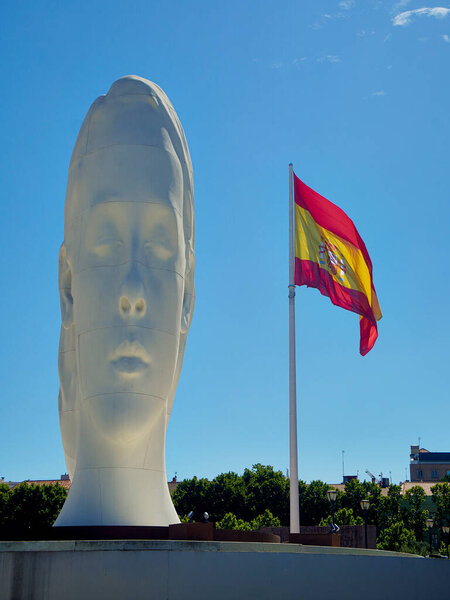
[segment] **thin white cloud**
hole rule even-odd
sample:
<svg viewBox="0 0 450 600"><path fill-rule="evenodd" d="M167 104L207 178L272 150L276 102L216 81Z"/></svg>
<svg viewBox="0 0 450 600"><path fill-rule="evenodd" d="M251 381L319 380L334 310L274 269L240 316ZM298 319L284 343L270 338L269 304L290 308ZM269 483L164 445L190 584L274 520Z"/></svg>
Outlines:
<svg viewBox="0 0 450 600"><path fill-rule="evenodd" d="M433 17L441 19L447 17L450 12L450 8L440 7L436 7L432 8L428 7L424 7L416 9L402 12L396 15L392 20L394 26L404 26L409 25L414 17L418 16L422 16Z"/></svg>
<svg viewBox="0 0 450 600"><path fill-rule="evenodd" d="M344 12L338 12L336 13L328 13L322 14L318 20L310 26L312 29L317 30L321 28L326 24L339 19L348 19L349 15Z"/></svg>
<svg viewBox="0 0 450 600"><path fill-rule="evenodd" d="M392 69L392 65L388 65L386 68L387 70L391 70Z"/></svg>
<svg viewBox="0 0 450 600"><path fill-rule="evenodd" d="M270 68L273 69L281 69L283 67L283 63L282 62L278 62L274 61L270 63Z"/></svg>
<svg viewBox="0 0 450 600"><path fill-rule="evenodd" d="M446 43L450 43L450 38L448 34L444 34L443 36L442 34L442 38Z"/></svg>
<svg viewBox="0 0 450 600"><path fill-rule="evenodd" d="M339 7L343 9L344 10L350 10L354 5L355 7L355 0L343 0L339 2Z"/></svg>
<svg viewBox="0 0 450 600"><path fill-rule="evenodd" d="M336 63L341 62L341 58L339 56L333 55L328 55L326 56L320 57L316 59L318 63L319 62L323 62Z"/></svg>
<svg viewBox="0 0 450 600"><path fill-rule="evenodd" d="M386 94L386 92L382 90L378 91L376 91L371 94L373 96L385 96Z"/></svg>
<svg viewBox="0 0 450 600"><path fill-rule="evenodd" d="M366 37L370 35L370 36L375 34L376 32L373 30L370 31L366 30L363 29L356 33L357 36L360 37Z"/></svg>
<svg viewBox="0 0 450 600"><path fill-rule="evenodd" d="M411 0L398 0L400 1L396 2L392 8L392 12L396 12L409 4Z"/></svg>

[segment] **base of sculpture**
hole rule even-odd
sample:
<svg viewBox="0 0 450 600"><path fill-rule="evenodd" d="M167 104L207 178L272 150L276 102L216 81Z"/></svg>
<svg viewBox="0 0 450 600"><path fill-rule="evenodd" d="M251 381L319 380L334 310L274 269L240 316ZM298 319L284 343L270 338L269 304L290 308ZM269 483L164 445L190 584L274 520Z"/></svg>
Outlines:
<svg viewBox="0 0 450 600"><path fill-rule="evenodd" d="M271 600L275 598L311 600L333 599L396 600L400 598L434 600L446 597L450 575L450 561L429 559L415 556L383 551L284 544L155 540L108 540L102 541L62 541L0 542L0 600L80 600L145 600L151 599L180 600Z"/></svg>

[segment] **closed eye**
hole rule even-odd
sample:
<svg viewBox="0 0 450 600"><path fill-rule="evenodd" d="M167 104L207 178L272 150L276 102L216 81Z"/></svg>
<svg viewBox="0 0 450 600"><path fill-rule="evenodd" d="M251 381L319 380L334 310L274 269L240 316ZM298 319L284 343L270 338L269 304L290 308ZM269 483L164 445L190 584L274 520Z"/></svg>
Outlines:
<svg viewBox="0 0 450 600"><path fill-rule="evenodd" d="M116 251L120 250L123 246L123 241L119 240L107 238L101 238L95 246L93 251L99 256L106 256Z"/></svg>
<svg viewBox="0 0 450 600"><path fill-rule="evenodd" d="M155 241L151 242L145 242L145 250L148 255L150 253L158 259L162 261L166 261L173 256L174 253L168 242L160 241Z"/></svg>

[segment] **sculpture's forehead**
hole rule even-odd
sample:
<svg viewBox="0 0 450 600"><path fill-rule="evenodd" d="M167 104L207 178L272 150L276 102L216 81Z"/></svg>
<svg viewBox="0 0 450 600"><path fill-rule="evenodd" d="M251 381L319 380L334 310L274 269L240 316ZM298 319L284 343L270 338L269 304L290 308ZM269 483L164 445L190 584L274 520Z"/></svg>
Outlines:
<svg viewBox="0 0 450 600"><path fill-rule="evenodd" d="M139 202L165 205L172 208L178 215L183 215L183 181L181 165L176 155L160 148L149 146L128 146L120 145L102 149L85 156L70 166L65 213L66 228L74 218L98 204L106 202Z"/></svg>
<svg viewBox="0 0 450 600"><path fill-rule="evenodd" d="M109 147L113 145L139 145L159 147L177 153L175 148L177 136L175 135L176 125L174 118L163 106L155 95L130 94L117 97L108 95L97 98L91 107L83 123L79 133L72 157L71 162L100 149Z"/></svg>

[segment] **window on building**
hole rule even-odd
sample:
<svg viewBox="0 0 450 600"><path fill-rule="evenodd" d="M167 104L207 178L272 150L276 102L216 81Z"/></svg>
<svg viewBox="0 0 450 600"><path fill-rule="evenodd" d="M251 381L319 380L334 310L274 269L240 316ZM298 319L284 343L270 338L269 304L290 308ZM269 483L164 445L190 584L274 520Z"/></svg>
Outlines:
<svg viewBox="0 0 450 600"><path fill-rule="evenodd" d="M450 476L450 470L447 470L446 473L447 476Z"/></svg>
<svg viewBox="0 0 450 600"><path fill-rule="evenodd" d="M423 478L423 472L420 468L417 473L418 478Z"/></svg>
<svg viewBox="0 0 450 600"><path fill-rule="evenodd" d="M438 476L438 472L435 470L433 470L432 473L432 478L437 478Z"/></svg>

